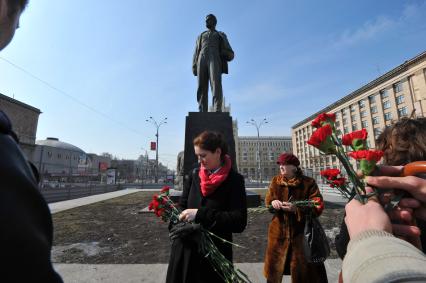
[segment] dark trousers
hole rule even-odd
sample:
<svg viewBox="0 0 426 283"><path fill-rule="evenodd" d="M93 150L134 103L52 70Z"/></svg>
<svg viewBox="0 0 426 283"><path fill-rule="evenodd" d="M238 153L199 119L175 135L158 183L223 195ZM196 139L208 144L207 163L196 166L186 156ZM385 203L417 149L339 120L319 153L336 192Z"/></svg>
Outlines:
<svg viewBox="0 0 426 283"><path fill-rule="evenodd" d="M197 95L197 99L199 106L199 112L208 112L208 85L210 80L211 91L213 98L213 111L219 112L222 111L222 107L223 95L221 77L221 62L220 58L215 58L218 56L211 56L200 54L200 55L197 67L198 86Z"/></svg>

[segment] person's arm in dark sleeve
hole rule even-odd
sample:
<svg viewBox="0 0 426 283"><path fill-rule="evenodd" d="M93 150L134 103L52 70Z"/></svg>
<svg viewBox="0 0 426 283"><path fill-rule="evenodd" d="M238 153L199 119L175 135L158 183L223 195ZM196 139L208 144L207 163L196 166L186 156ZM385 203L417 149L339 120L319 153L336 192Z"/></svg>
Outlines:
<svg viewBox="0 0 426 283"><path fill-rule="evenodd" d="M22 153L13 139L8 135L0 133L0 246L0 280L6 282L62 282L61 278L54 270L51 261L51 252L53 232L52 218L48 207L44 199L38 190L38 187L32 172Z"/></svg>
<svg viewBox="0 0 426 283"><path fill-rule="evenodd" d="M245 229L247 222L247 207L245 187L244 180L242 176L238 174L237 180L234 185L236 186L231 189L230 202L230 209L227 211L223 211L215 209L204 207L199 208L195 218L195 222L200 224L204 227L208 229L214 228L216 230L226 231L234 233L241 233Z"/></svg>

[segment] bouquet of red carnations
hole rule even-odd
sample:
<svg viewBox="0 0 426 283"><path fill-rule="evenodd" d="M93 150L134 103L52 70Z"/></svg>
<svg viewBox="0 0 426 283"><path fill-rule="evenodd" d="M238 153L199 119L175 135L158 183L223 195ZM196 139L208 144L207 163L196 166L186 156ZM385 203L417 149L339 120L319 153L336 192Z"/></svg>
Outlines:
<svg viewBox="0 0 426 283"><path fill-rule="evenodd" d="M201 227L200 251L209 261L212 265L214 269L225 282L234 283L232 282L251 283L247 275L237 268L227 259L223 255L217 248L212 239L214 237L229 244L239 247L241 246L228 241ZM152 211L165 222L171 222L175 224L180 223L179 216L181 212L169 197L169 187L166 186L161 189L160 194L155 194L148 208Z"/></svg>
<svg viewBox="0 0 426 283"><path fill-rule="evenodd" d="M371 175L377 163L383 155L383 151L373 150L369 150L366 141L368 132L364 129L343 135L342 139L338 138L334 124L335 120L335 114L322 113L310 124L317 129L311 136L307 143L317 148L324 154L334 154L339 160L345 169L349 179L352 184L351 188L343 177L337 177L341 172L337 169L322 170L321 174L331 186L338 189L344 197L351 198L355 196L363 203L369 195L365 193L365 185L363 181L357 174L349 161L348 155L358 161L363 176ZM354 150L347 154L343 146L350 146Z"/></svg>
<svg viewBox="0 0 426 283"><path fill-rule="evenodd" d="M320 197L315 197L312 199L308 200L290 201L290 203L291 203L297 207L314 207L321 213L324 208L324 203ZM275 210L274 209L271 204L267 206L261 206L252 208L248 208L248 212L251 213L263 213L268 211Z"/></svg>

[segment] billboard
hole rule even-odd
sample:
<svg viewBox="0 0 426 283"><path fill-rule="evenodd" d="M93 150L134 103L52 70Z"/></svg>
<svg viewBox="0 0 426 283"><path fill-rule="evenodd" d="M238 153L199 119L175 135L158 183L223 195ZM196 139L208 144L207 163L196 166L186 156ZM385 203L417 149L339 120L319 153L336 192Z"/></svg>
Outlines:
<svg viewBox="0 0 426 283"><path fill-rule="evenodd" d="M150 149L153 151L157 150L156 149L156 142L151 142L150 145Z"/></svg>
<svg viewBox="0 0 426 283"><path fill-rule="evenodd" d="M99 162L99 171L104 172L108 169L108 163L106 162Z"/></svg>

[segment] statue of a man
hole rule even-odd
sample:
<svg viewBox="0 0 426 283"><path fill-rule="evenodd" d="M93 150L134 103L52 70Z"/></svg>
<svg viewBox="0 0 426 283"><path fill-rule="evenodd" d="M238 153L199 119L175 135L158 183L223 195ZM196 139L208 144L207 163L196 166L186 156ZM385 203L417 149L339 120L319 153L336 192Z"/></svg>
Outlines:
<svg viewBox="0 0 426 283"><path fill-rule="evenodd" d="M194 51L192 71L195 76L198 76L198 81L197 98L200 112L208 112L208 84L210 83L213 99L213 110L217 112L222 112L223 95L221 77L222 72L228 74L228 66L227 62L232 60L234 57L234 53L224 32L216 31L217 18L214 15L210 14L206 16L206 26L208 29L199 35L196 42L195 53Z"/></svg>

